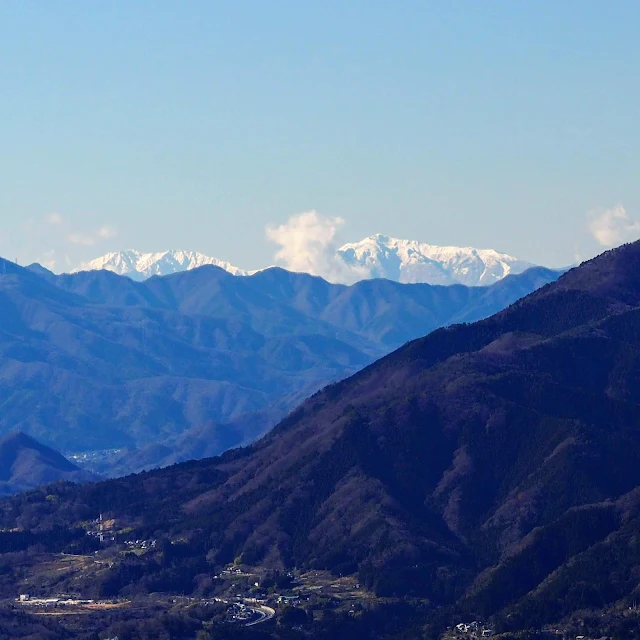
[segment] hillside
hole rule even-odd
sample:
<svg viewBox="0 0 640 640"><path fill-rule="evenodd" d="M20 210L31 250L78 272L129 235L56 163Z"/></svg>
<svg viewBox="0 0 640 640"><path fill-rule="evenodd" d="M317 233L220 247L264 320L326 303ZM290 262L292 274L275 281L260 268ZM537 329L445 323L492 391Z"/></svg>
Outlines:
<svg viewBox="0 0 640 640"><path fill-rule="evenodd" d="M59 480L64 480L72 482L89 482L99 479L96 475L80 469L57 452L41 444L23 433L15 432L0 439L0 495L7 495L17 493Z"/></svg>
<svg viewBox="0 0 640 640"><path fill-rule="evenodd" d="M57 524L69 525L102 511L136 531L140 537L166 535L181 545L170 583L185 588L199 572L236 560L252 565L328 569L340 574L356 572L363 583L380 595L418 595L470 615L495 616L503 627L526 628L559 619L580 608L605 606L634 596L637 586L640 516L640 242L601 255L485 321L438 330L407 345L346 380L318 392L256 444L215 458L90 486L58 488L56 502L47 502L42 492L4 503L4 527L27 523L22 514L38 513L38 530ZM115 565L109 576L110 589L123 588L131 576ZM138 566L139 586L155 578L153 562Z"/></svg>
<svg viewBox="0 0 640 640"><path fill-rule="evenodd" d="M218 433L203 451L213 454L259 437L303 399L330 381L345 377L408 340L455 320L459 315L487 315L556 277L558 273L538 268L489 288L411 286L385 281L368 281L349 287L330 284L321 279L273 268L249 277L236 277L213 265L139 283L104 270L61 276L4 262L0 275L0 407L0 434L19 429L66 453L108 449L139 449L162 441L168 461L193 455L193 442L204 429ZM147 451L133 453L133 460L118 460L122 472L138 468L136 460L146 460L145 466L161 462ZM186 435L193 428L194 438Z"/></svg>

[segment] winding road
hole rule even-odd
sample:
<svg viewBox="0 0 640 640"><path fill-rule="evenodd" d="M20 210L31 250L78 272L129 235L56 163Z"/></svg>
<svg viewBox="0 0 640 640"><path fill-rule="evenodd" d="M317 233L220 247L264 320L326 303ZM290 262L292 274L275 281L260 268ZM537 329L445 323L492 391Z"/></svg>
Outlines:
<svg viewBox="0 0 640 640"><path fill-rule="evenodd" d="M270 607L262 605L258 606L252 606L248 607L257 615L261 617L253 621L246 624L247 627L256 625L267 621L271 619L275 616L275 610Z"/></svg>

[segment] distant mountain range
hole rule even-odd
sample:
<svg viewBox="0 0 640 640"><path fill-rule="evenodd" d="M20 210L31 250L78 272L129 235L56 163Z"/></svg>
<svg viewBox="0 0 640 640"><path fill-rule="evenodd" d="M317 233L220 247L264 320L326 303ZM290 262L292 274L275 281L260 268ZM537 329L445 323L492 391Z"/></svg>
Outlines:
<svg viewBox="0 0 640 640"><path fill-rule="evenodd" d="M41 485L59 480L64 480L74 482L86 482L100 479L95 474L82 470L53 449L45 446L23 433L19 432L14 432L0 439L0 495L6 495L25 491Z"/></svg>
<svg viewBox="0 0 640 640"><path fill-rule="evenodd" d="M74 273L95 270L107 270L117 274L126 276L137 281L141 281L155 275L162 276L194 269L206 265L215 265L234 275L249 275L247 272L224 261L219 260L194 251L173 250L153 253L144 253L134 250L126 251L109 253L84 264L72 271Z"/></svg>
<svg viewBox="0 0 640 640"><path fill-rule="evenodd" d="M462 284L469 286L490 285L510 274L518 274L533 266L532 264L493 250L453 247L440 247L414 241L397 239L378 234L352 244L346 244L338 250L336 258L342 260L347 268L351 268L358 279L383 278L405 283L424 283L445 285ZM133 250L111 253L79 266L74 272L105 269L138 280L143 280L154 275L164 275L196 268L205 265L215 265L235 275L249 275L256 272L248 272L230 264L197 252L172 250L158 253L143 253Z"/></svg>
<svg viewBox="0 0 640 640"><path fill-rule="evenodd" d="M338 252L346 264L363 270L368 278L384 278L405 283L425 283L445 285L462 284L469 286L490 285L511 274L518 274L533 266L532 264L493 250L484 250L469 248L436 246L409 240L401 240L378 234L356 243L343 245Z"/></svg>
<svg viewBox="0 0 640 640"><path fill-rule="evenodd" d="M118 462L121 472L200 455L212 455L258 438L304 398L331 381L342 379L397 347L440 326L483 318L558 277L559 273L538 267L486 287L406 285L384 280L366 280L349 287L331 284L319 278L273 268L245 277L236 277L213 265L139 282L103 270L57 276L39 267L23 268L3 260L0 274L0 434L19 429L65 453L119 448L134 456Z"/></svg>
<svg viewBox="0 0 640 640"><path fill-rule="evenodd" d="M438 616L444 629L459 620L491 620L492 627L512 637L538 637L540 630L577 612L596 621L602 608L610 607L623 618L637 598L640 559L640 242L602 254L486 320L442 328L411 342L349 378L318 391L257 443L219 457L92 485L59 487L50 505L42 495L3 502L1 526L8 530L26 521L37 531L65 523L68 532L102 512L134 537L164 536L178 546L168 573L159 554L136 558L135 571L118 556L108 573L96 579L96 586L108 584L110 595L144 592L149 584L162 584L164 591L197 590L199 577L229 563L275 568L330 569L335 575L356 574L359 582L380 596L421 596L430 604L422 610L425 622Z"/></svg>

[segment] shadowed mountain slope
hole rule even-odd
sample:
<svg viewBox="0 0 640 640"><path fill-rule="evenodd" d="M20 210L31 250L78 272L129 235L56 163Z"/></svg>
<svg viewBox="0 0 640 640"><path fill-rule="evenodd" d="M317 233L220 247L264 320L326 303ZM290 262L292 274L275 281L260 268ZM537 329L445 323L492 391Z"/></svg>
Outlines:
<svg viewBox="0 0 640 640"><path fill-rule="evenodd" d="M40 510L41 528L57 523L72 525L82 504L86 518L100 510L135 527L141 537L161 531L185 542L181 584L210 566L234 560L276 566L323 567L342 573L359 571L361 580L381 594L419 594L484 616L511 613L535 625L597 602L599 606L629 596L638 585L640 508L640 242L601 255L485 321L441 329L412 342L346 380L319 391L255 445L214 458L91 486L61 489L55 506L34 495L5 508L7 525L21 525L20 504ZM574 589L575 581L587 582L585 588Z"/></svg>
<svg viewBox="0 0 640 640"><path fill-rule="evenodd" d="M96 475L80 469L56 451L39 443L32 438L20 432L15 432L0 439L0 495L17 493L59 480L65 480L73 482L86 482L98 480Z"/></svg>
<svg viewBox="0 0 640 640"><path fill-rule="evenodd" d="M184 459L194 449L175 450L190 429L216 428L220 448L203 450L216 454L231 446L252 441L273 426L285 413L326 383L347 376L406 341L445 323L460 313L480 313L513 300L532 287L556 278L558 273L540 268L493 288L435 287L374 281L348 287L332 285L319 278L273 269L248 277L236 277L213 265L139 283L104 270L59 276L33 266L27 269L0 261L0 434L20 429L66 452L120 448L135 449L160 442L174 452L167 459ZM148 458L136 451L135 459Z"/></svg>

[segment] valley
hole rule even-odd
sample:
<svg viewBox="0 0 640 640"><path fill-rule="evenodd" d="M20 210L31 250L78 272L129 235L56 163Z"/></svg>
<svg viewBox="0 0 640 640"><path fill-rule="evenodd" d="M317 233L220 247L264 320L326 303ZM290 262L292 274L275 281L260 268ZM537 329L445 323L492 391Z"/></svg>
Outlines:
<svg viewBox="0 0 640 640"><path fill-rule="evenodd" d="M301 637L330 622L341 618L356 619L367 612L398 603L398 599L380 598L365 589L351 576L338 577L326 571L299 571L277 572L263 567L232 564L222 568L216 573L200 576L200 585L197 593L131 593L127 596L89 597L81 591L99 580L106 570L123 561L132 552L131 545L107 541L97 550L87 554L30 552L28 561L23 561L11 587L20 590L16 597L0 585L0 620L26 614L40 620L54 621L61 633L106 629L118 631L120 620L136 621L128 627L148 626L151 620L172 618L174 633L190 633L198 627L202 633L211 632L214 637L236 637L232 629L250 628L264 625L269 629L295 627L306 630ZM150 548L138 550L140 554L154 552Z"/></svg>
<svg viewBox="0 0 640 640"><path fill-rule="evenodd" d="M539 268L505 278L490 287L406 285L383 280L362 281L350 287L331 284L319 278L272 268L250 276L235 276L213 265L137 282L104 270L60 276L0 260L0 301L5 311L0 317L0 435L19 430L57 451L70 452L83 469L105 476L115 476L221 453L257 440L303 400L327 384L349 376L400 345L441 325L487 316L529 292L556 279L560 272Z"/></svg>
<svg viewBox="0 0 640 640"><path fill-rule="evenodd" d="M308 624L318 638L335 625L366 638L373 627L381 637L444 636L459 624L475 621L499 635L527 632L532 637L550 627L568 629L586 611L599 611L610 624L635 601L640 539L640 450L637 437L640 409L637 400L640 287L640 242L600 255L486 320L442 328L413 341L348 378L315 393L256 443L213 457L92 484L56 483L0 501L0 544L5 550L0 580L5 597L14 598L27 587L39 598L62 592L96 600L177 597L195 598L196 609L210 598L221 598L240 622L251 622L256 614L245 611L253 599L277 612L273 620L257 625L278 637ZM62 553L79 557L74 561L60 560ZM222 619L230 624L228 607Z"/></svg>
<svg viewBox="0 0 640 640"><path fill-rule="evenodd" d="M58 2L0 1L0 55L3 125L0 170L0 640L640 640L640 82L640 0L517 2L142 1Z"/></svg>
<svg viewBox="0 0 640 640"><path fill-rule="evenodd" d="M379 615L387 616L391 626L400 629L422 619L422 633L429 628L423 621L436 618L437 624L429 636L443 640L476 640L480 638L546 638L596 640L640 628L640 611L637 606L618 606L606 609L596 615L585 610L555 624L544 626L530 633L513 635L505 621L471 619L463 612L438 612L428 599L405 599L377 596L360 585L353 576L338 576L326 571L299 571L277 572L263 567L232 564L211 575L201 577L201 593L188 595L180 593L142 593L106 598L86 598L73 589L115 563L119 554L129 553L125 547L107 544L103 549L86 555L60 553L32 555L31 564L23 564L20 582L16 585L22 592L16 597L0 596L0 625L5 620L26 615L30 618L55 622L48 630L52 638L94 630L131 633L136 629L154 628L156 633L164 633L168 623L175 638L190 637L197 631L201 637L234 638L245 629L264 625L265 638L282 638L329 637L334 634L367 632L368 624L359 625L370 615L379 626Z"/></svg>

